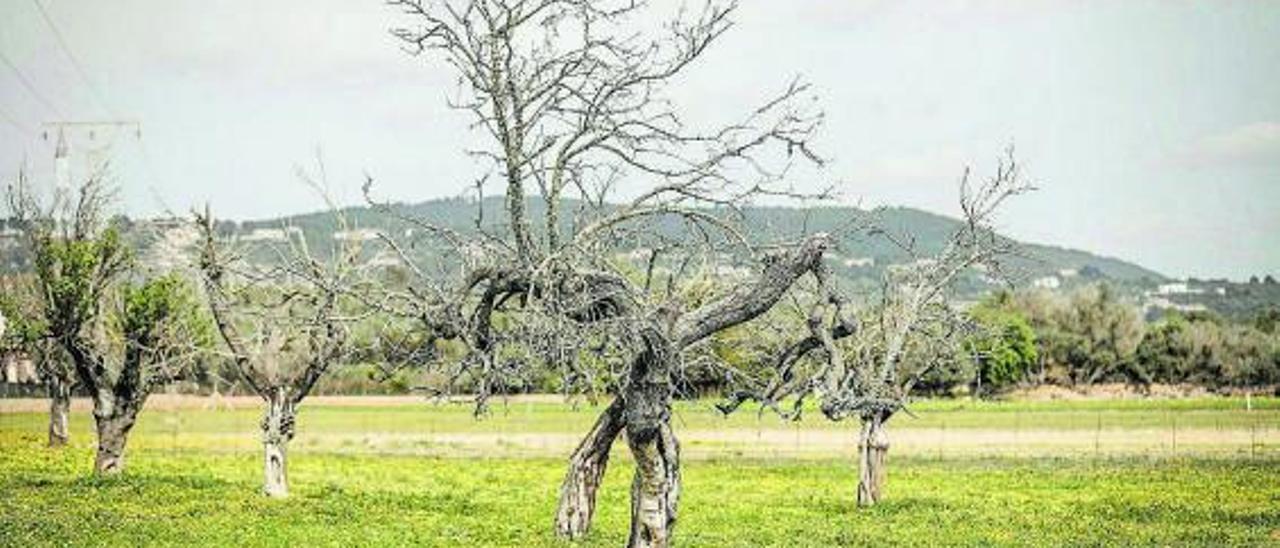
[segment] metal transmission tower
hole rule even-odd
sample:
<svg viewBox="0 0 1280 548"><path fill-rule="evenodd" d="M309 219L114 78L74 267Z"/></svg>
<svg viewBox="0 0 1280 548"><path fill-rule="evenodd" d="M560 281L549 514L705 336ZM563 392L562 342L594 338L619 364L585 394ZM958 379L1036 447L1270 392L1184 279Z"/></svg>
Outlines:
<svg viewBox="0 0 1280 548"><path fill-rule="evenodd" d="M49 189L55 195L67 196L72 189L76 168L81 168L85 171L79 175L86 175L99 172L106 167L111 157L112 148L120 135L131 136L136 139L141 140L141 127L139 122L128 120L107 120L103 121L58 121L45 123L42 138L47 143L55 139L53 188ZM73 155L79 155L77 163L73 164Z"/></svg>

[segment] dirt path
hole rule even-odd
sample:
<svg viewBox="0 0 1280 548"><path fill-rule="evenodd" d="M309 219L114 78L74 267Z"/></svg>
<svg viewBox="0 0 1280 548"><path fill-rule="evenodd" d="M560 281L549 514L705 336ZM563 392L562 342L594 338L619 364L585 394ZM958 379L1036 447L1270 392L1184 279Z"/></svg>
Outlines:
<svg viewBox="0 0 1280 548"><path fill-rule="evenodd" d="M147 398L146 409L162 411L184 409L206 410L221 409L249 409L261 407L262 398L249 395L225 396L205 396L158 394ZM322 406L345 407L419 406L437 403L443 400L411 395L372 395L368 396L313 396L304 400L308 406ZM0 400L0 413L30 413L47 411L49 404L46 398L8 398ZM557 394L510 395L505 401L509 403L565 403L565 397ZM74 398L72 405L72 411L86 411L91 409L92 403L89 398ZM446 400L451 403L464 404L472 402L468 396L455 396ZM500 405L503 400L494 398L494 405Z"/></svg>

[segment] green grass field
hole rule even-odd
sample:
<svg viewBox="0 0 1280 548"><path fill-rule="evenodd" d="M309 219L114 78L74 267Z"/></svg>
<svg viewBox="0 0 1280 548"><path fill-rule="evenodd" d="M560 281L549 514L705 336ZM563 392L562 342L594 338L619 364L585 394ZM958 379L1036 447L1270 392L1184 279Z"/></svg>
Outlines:
<svg viewBox="0 0 1280 548"><path fill-rule="evenodd" d="M681 403L675 424L684 444L684 488L676 541L686 546L976 545L1280 545L1280 401L1255 398L1249 411L1239 399L1160 401L971 403L954 401L924 402L891 424L893 447L886 503L869 510L854 509L853 424L830 424L813 417L797 425L747 413L721 419L703 402ZM477 422L466 406L430 405L413 401L318 400L304 407L290 462L292 498L278 502L258 495L261 465L256 448L257 411L246 401L229 408L156 404L147 409L131 443L123 478L91 478L92 440L86 411L76 411L72 446L58 451L43 448L43 414L9 410L0 415L0 545L366 545L571 546L551 535L551 519L565 455L594 418L596 409L543 402L514 402ZM602 491L596 527L582 546L617 546L625 541L631 464L621 443Z"/></svg>

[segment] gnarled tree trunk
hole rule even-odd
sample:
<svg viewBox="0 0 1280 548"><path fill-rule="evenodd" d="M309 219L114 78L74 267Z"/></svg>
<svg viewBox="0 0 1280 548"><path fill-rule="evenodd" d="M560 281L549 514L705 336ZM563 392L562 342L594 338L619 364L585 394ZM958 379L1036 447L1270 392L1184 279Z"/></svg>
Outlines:
<svg viewBox="0 0 1280 548"><path fill-rule="evenodd" d="M100 475L115 475L123 472L125 464L124 455L128 435L135 423L139 408L135 405L130 405L116 402L108 390L105 395L100 393L96 399L94 412L97 434L97 447L95 459L95 474Z"/></svg>
<svg viewBox="0 0 1280 548"><path fill-rule="evenodd" d="M637 465L631 491L631 528L628 544L630 548L660 548L670 546L677 515L680 484L678 444L670 425L672 390L672 362L678 358L675 350L664 336L655 330L647 329L643 332L646 348L633 363L627 384L623 391L626 438Z"/></svg>
<svg viewBox="0 0 1280 548"><path fill-rule="evenodd" d="M50 400L50 410L48 434L48 446L53 447L60 447L66 445L69 440L69 417L71 401L71 389L70 384L56 380L51 380L46 384Z"/></svg>
<svg viewBox="0 0 1280 548"><path fill-rule="evenodd" d="M636 468L631 495L632 500L631 529L627 546L634 548L665 547L670 546L676 520L680 490L679 447L669 422L665 421L655 428L627 428L627 440L636 462Z"/></svg>
<svg viewBox="0 0 1280 548"><path fill-rule="evenodd" d="M264 492L267 496L282 498L288 496L287 470L287 446L294 434L296 410L294 403L284 388L275 388L270 393L268 400L268 408L262 422L264 455Z"/></svg>
<svg viewBox="0 0 1280 548"><path fill-rule="evenodd" d="M858 447L859 455L859 481L857 489L857 506L868 507L878 502L882 496L886 478L887 456L889 444L885 423L889 417L883 413L875 413L868 417L864 417L862 421Z"/></svg>
<svg viewBox="0 0 1280 548"><path fill-rule="evenodd" d="M99 419L96 426L97 430L98 442L95 460L95 473L99 475L115 475L122 472L125 464L124 453L128 433L132 426L131 421L118 417L104 419Z"/></svg>
<svg viewBox="0 0 1280 548"><path fill-rule="evenodd" d="M600 416L589 434L585 437L572 455L561 490L556 520L556 530L559 535L572 539L581 537L589 531L595 510L597 492L607 467L610 450L614 441L624 428L624 407L622 398L616 398Z"/></svg>

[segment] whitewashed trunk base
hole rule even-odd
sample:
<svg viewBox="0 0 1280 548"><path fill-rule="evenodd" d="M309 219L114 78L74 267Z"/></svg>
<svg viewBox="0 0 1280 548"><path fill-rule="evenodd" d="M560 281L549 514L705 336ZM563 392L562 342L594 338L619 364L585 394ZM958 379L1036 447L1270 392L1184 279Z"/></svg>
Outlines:
<svg viewBox="0 0 1280 548"><path fill-rule="evenodd" d="M883 420L876 418L863 422L858 445L859 455L859 482L857 490L857 506L862 507L868 507L874 505L882 498L886 478L887 455L889 448L889 441Z"/></svg>

